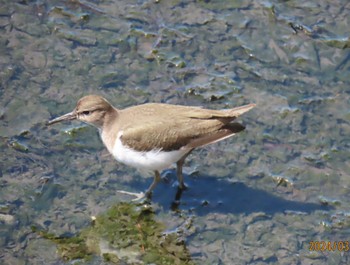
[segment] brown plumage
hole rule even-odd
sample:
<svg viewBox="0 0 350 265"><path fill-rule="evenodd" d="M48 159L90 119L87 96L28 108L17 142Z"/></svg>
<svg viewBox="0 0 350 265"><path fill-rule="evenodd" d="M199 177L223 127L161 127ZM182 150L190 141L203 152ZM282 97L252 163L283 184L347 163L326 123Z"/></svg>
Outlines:
<svg viewBox="0 0 350 265"><path fill-rule="evenodd" d="M153 149L161 149L165 151L170 151L182 148L193 148L205 145L216 141L243 130L245 127L238 123L231 123L238 115L234 112L210 110L193 107L163 104L146 104L144 105L129 108L119 111L117 119L118 123L112 125L119 130L123 130L122 142L134 149L138 151L149 151Z"/></svg>

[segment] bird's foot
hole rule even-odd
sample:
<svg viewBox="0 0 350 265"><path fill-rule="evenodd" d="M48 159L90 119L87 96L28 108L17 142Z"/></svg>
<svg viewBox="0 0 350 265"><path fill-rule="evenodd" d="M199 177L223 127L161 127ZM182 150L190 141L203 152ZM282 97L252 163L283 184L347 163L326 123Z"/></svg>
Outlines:
<svg viewBox="0 0 350 265"><path fill-rule="evenodd" d="M117 192L128 195L136 197L136 198L131 201L142 201L140 200L144 199L148 197L144 192L135 193L137 192L130 192L122 190L117 190Z"/></svg>

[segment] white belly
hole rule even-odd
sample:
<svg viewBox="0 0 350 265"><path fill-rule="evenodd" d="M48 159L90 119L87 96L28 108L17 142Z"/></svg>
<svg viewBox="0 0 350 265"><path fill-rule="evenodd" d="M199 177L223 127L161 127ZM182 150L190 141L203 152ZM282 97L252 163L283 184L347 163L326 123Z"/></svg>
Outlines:
<svg viewBox="0 0 350 265"><path fill-rule="evenodd" d="M120 139L120 134L119 134L115 143L112 153L116 160L130 166L141 169L154 171L157 170L159 171L167 168L174 163L181 159L181 157L185 155L189 150L164 151L160 150L154 150L146 152L142 152L133 150L123 145Z"/></svg>

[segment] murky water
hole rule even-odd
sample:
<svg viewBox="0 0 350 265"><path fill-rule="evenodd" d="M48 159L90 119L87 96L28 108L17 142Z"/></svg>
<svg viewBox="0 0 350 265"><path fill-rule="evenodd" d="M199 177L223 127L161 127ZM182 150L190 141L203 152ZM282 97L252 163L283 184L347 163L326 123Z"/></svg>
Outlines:
<svg viewBox="0 0 350 265"><path fill-rule="evenodd" d="M59 235L77 234L91 224L91 217L103 214L115 204L130 201L131 197L117 193L118 189L138 192L147 188L152 179L150 175L119 164L104 149L95 129L78 122L66 123L50 127L44 126L47 120L71 110L81 96L94 93L102 95L119 108L149 102L161 102L219 109L254 102L257 107L239 119L247 126L246 131L232 138L196 151L188 158L185 170L188 189L182 195L180 205L172 205L176 192L174 170L162 173L168 180L158 186L152 199L158 222L162 222L167 232L181 228L192 262L199 264L349 264L349 250L345 247L350 237L350 151L350 38L350 3L346 1L102 1L11 1L1 0L0 5L0 235L0 264L66 264L56 251L57 245L32 231L34 227ZM93 259L86 263L101 264L103 258L95 254ZM311 249L318 244L324 251Z"/></svg>

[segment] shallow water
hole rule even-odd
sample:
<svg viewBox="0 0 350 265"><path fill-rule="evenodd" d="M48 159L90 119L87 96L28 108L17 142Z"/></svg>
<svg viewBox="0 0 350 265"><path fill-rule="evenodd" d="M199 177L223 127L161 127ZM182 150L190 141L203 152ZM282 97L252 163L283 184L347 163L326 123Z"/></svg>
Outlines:
<svg viewBox="0 0 350 265"><path fill-rule="evenodd" d="M191 223L186 232L186 246L194 263L202 264L349 264L349 250L314 251L310 242L348 242L350 231L349 191L350 185L350 121L349 3L345 1L114 1L2 1L0 5L0 187L0 264L66 264L56 252L56 245L33 232L31 227L36 226L55 234L77 233L90 224L90 217L105 213L113 204L132 199L115 191L119 189L137 192L144 190L151 182L150 175L116 163L102 145L95 129L78 122L67 123L46 127L45 121L74 109L77 99L86 94L101 94L120 108L147 102L158 102L201 106L218 109L254 102L257 107L239 119L247 126L246 131L232 138L196 151L187 160L185 171L188 188L182 195L180 204L174 207L173 202L176 192L174 170L162 172L168 181L160 184L155 191L153 201L157 218L169 231L174 230L190 219ZM89 263L100 264L102 260L97 256Z"/></svg>

